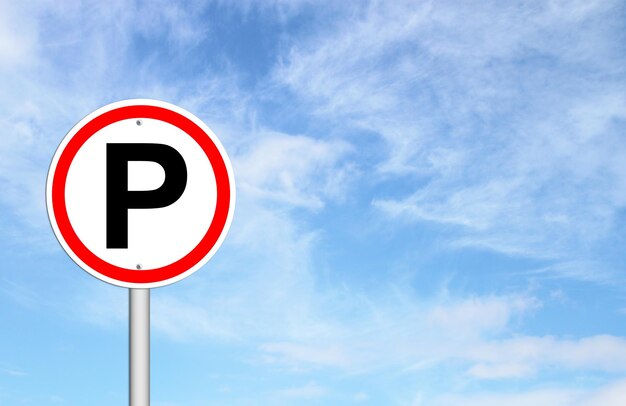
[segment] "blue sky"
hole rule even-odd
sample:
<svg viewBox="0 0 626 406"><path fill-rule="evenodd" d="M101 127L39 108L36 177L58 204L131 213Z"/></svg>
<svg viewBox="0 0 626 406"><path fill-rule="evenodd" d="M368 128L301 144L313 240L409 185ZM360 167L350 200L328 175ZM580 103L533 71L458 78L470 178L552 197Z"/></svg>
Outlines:
<svg viewBox="0 0 626 406"><path fill-rule="evenodd" d="M78 120L102 105L126 98L156 98L182 106L204 120L220 138L233 162L239 198L231 230L220 251L205 267L180 283L152 291L152 403L156 406L191 405L621 405L626 395L626 138L626 5L619 1L420 1L369 2L295 1L134 2L129 1L0 2L0 290L0 405L113 405L127 402L127 291L96 280L71 262L54 238L45 213L45 177L56 146Z"/></svg>

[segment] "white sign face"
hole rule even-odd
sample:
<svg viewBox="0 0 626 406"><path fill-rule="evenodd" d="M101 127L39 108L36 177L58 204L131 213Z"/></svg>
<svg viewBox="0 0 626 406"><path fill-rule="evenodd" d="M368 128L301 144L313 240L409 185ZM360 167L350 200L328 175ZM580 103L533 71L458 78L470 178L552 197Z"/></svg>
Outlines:
<svg viewBox="0 0 626 406"><path fill-rule="evenodd" d="M189 275L203 265L218 249L231 223L235 198L235 186L230 162L220 142L207 126L189 112L167 103L153 100L128 100L104 106L80 121L65 137L54 156L48 177L47 194L48 211L55 234L66 251L82 268L100 279L119 286L134 288L152 288L172 283Z"/></svg>

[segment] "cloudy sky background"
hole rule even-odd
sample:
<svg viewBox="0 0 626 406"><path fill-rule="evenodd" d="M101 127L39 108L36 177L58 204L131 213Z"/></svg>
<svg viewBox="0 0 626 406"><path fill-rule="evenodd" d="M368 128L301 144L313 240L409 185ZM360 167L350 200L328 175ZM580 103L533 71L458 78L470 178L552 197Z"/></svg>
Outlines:
<svg viewBox="0 0 626 406"><path fill-rule="evenodd" d="M79 119L104 104L127 98L156 98L182 106L204 120L222 141L233 163L239 193L233 226L221 250L203 269L178 284L152 291L152 405L223 405L620 405L626 397L626 55L626 4L620 1L395 1L391 2L273 1L206 2L50 1L18 2L0 0L0 324L0 405L110 405L127 403L127 291L98 281L74 265L55 240L45 212L45 181L49 162L63 136Z"/></svg>

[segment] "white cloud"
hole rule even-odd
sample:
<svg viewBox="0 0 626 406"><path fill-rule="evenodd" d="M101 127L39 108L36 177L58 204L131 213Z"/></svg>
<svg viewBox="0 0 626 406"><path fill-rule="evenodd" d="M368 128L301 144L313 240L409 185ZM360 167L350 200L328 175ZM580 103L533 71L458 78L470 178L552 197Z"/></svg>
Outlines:
<svg viewBox="0 0 626 406"><path fill-rule="evenodd" d="M332 344L321 345L317 346L309 344L287 343L271 343L260 346L261 351L265 352L264 362L271 363L278 363L290 365L296 367L302 365L325 366L349 368L354 361L350 359L345 347Z"/></svg>
<svg viewBox="0 0 626 406"><path fill-rule="evenodd" d="M291 88L317 113L343 127L346 132L364 128L380 135L388 147L388 156L377 166L381 183L393 176L412 174L416 179L390 196L373 196L373 205L391 217L459 226L451 232L455 245L489 248L509 253L561 259L576 254L578 260L587 260L610 232L615 213L624 205L626 146L619 134L624 122L623 80L614 75L624 60L623 52L614 46L621 36L614 14L617 2L533 2L513 5L487 1L472 7L446 2L396 2L392 5L374 2L361 6L352 5L345 20L304 44L293 45L291 53L276 69L275 80Z"/></svg>
<svg viewBox="0 0 626 406"><path fill-rule="evenodd" d="M499 405L526 406L530 405L537 406L618 406L623 404L626 393L626 380L617 380L606 385L591 389L574 388L553 388L531 389L526 391L497 393L467 393L455 395L444 395L425 403L417 403L418 405L425 404L443 406L471 406L476 405L484 406Z"/></svg>
<svg viewBox="0 0 626 406"><path fill-rule="evenodd" d="M498 364L476 364L468 370L468 374L473 377L482 380L497 379L520 378L531 376L535 372L531 366L526 364L506 363L500 363Z"/></svg>
<svg viewBox="0 0 626 406"><path fill-rule="evenodd" d="M5 75L5 70L22 68L36 60L36 50L38 42L38 34L35 25L32 20L25 20L21 18L19 10L20 7L13 2L4 0L0 4L1 13L0 14L0 71ZM29 12L34 12L32 5L26 7Z"/></svg>
<svg viewBox="0 0 626 406"><path fill-rule="evenodd" d="M581 406L617 406L622 405L626 396L626 380L619 380L603 387L598 390L583 396L581 400L577 403Z"/></svg>
<svg viewBox="0 0 626 406"><path fill-rule="evenodd" d="M358 402L364 402L368 400L369 399L369 395L367 393L363 392L359 392L354 394L353 399Z"/></svg>
<svg viewBox="0 0 626 406"><path fill-rule="evenodd" d="M489 346L488 338L503 334L511 322L537 306L535 299L520 297L474 297L463 300L453 300L442 298L430 303L402 295L389 299L378 298L375 302L367 301L361 302L355 301L358 296L353 294L342 302L319 303L318 306L333 306L337 319L330 318L336 328L302 337L295 341L271 342L262 346L261 350L267 353L266 362L279 363L292 367L333 367L351 371L367 371L392 366L403 368L408 372L437 366L441 363L456 360L470 362L481 358L470 355L473 347L482 344ZM354 318L348 321L340 318L346 307L359 309ZM505 353L501 351L502 360L508 359Z"/></svg>
<svg viewBox="0 0 626 406"><path fill-rule="evenodd" d="M285 389L279 391L275 394L280 398L297 399L314 399L322 397L326 395L329 391L324 387L319 385L314 382L310 382L304 386Z"/></svg>
<svg viewBox="0 0 626 406"><path fill-rule="evenodd" d="M598 335L576 339L559 338L547 336L541 337L525 336L496 340L490 340L477 343L465 348L465 352L461 356L470 361L476 362L468 371L469 376L479 379L494 379L527 378L535 376L542 369L556 369L562 371L586 371L625 372L624 363L626 356L626 341L621 337L602 335Z"/></svg>
<svg viewBox="0 0 626 406"><path fill-rule="evenodd" d="M414 301L403 306L396 302L387 310L379 306L370 314L362 315L362 324L355 322L345 324L339 335L309 336L307 340L270 343L260 348L268 354L265 362L282 363L289 366L333 367L351 371L371 371L389 366L402 367L407 374L434 368L446 363L457 363L468 366L467 375L474 380L503 380L515 378L530 378L549 370L556 370L563 373L578 371L626 372L626 340L618 336L600 335L577 338L523 335L511 336L509 332L518 319L538 306L534 299L518 297L488 297L467 299L452 303L444 301L428 305Z"/></svg>
<svg viewBox="0 0 626 406"><path fill-rule="evenodd" d="M539 389L541 390L529 391L520 393L506 394L497 393L469 395L467 394L442 396L431 403L432 405L447 406L499 406L505 404L511 406L526 406L530 405L537 406L573 406L575 399L580 396L576 391L553 389ZM427 403L417 403L417 405L422 405Z"/></svg>
<svg viewBox="0 0 626 406"><path fill-rule="evenodd" d="M222 311L218 312L210 311L208 307L202 306L197 306L173 296L156 296L156 300L153 301L152 310L153 316L151 322L154 329L172 339L183 341L191 341L195 339L199 336L207 336L220 339L231 340L238 339L235 335L236 331L232 325L234 321L225 316L230 313ZM224 307L229 303L222 303Z"/></svg>
<svg viewBox="0 0 626 406"><path fill-rule="evenodd" d="M27 376L28 374L20 370L12 369L0 369L0 371L7 375L14 377L20 377Z"/></svg>
<svg viewBox="0 0 626 406"><path fill-rule="evenodd" d="M247 151L236 157L234 164L237 175L239 189L257 199L281 203L294 207L302 207L310 209L321 209L324 205L324 201L330 198L342 198L345 179L349 168L338 164L351 148L343 141L324 141L305 136L291 136L284 134L271 133L266 135L261 135L258 140L248 147Z"/></svg>
<svg viewBox="0 0 626 406"><path fill-rule="evenodd" d="M478 297L470 298L454 303L438 304L428 311L427 319L430 325L440 328L455 331L462 336L456 339L465 339L485 333L492 334L505 328L515 315L524 313L539 306L537 300L524 296L514 297Z"/></svg>

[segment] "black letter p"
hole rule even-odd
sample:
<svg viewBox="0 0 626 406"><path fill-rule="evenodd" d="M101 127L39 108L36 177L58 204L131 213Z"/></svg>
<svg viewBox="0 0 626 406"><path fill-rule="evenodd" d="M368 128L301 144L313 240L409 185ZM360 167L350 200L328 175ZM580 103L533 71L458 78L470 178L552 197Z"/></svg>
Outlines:
<svg viewBox="0 0 626 406"><path fill-rule="evenodd" d="M106 153L106 244L107 248L128 248L128 209L149 209L166 207L177 201L185 190L187 181L187 169L184 159L176 149L164 144L134 143L108 143ZM128 161L150 161L161 165L165 173L165 179L162 185L157 189L144 191L128 191Z"/></svg>

